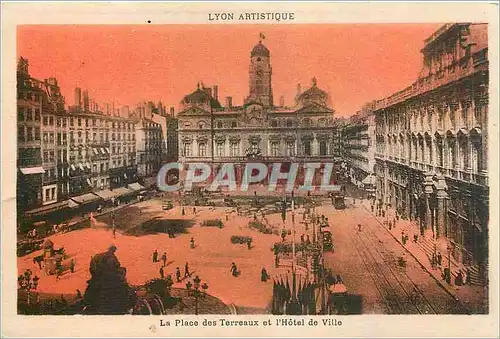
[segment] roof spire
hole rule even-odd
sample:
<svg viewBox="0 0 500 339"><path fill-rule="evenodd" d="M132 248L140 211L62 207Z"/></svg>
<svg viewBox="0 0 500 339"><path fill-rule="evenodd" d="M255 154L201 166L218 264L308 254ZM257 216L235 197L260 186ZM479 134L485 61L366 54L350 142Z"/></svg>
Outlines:
<svg viewBox="0 0 500 339"><path fill-rule="evenodd" d="M317 81L316 77L313 77L312 80L312 86L315 87L317 86Z"/></svg>

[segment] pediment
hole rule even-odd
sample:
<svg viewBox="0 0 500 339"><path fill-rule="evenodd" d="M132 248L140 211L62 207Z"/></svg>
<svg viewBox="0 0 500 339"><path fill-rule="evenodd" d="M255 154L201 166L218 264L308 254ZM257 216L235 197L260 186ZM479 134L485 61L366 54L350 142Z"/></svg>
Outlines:
<svg viewBox="0 0 500 339"><path fill-rule="evenodd" d="M195 116L210 115L210 112L207 111L197 106L191 106L193 107L189 107L182 111L177 115L181 116Z"/></svg>
<svg viewBox="0 0 500 339"><path fill-rule="evenodd" d="M331 113L335 112L331 108L327 107L315 102L311 102L313 103L309 103L296 111L296 113L323 113L327 112Z"/></svg>

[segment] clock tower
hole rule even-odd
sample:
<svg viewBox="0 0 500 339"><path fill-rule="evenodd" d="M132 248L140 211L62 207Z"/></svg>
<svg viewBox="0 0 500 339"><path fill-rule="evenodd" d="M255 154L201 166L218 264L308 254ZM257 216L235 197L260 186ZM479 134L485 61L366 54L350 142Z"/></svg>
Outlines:
<svg viewBox="0 0 500 339"><path fill-rule="evenodd" d="M249 95L246 101L247 103L254 102L258 102L265 106L273 106L273 100L271 80L272 70L270 62L270 51L260 42L252 49L251 54L249 72Z"/></svg>

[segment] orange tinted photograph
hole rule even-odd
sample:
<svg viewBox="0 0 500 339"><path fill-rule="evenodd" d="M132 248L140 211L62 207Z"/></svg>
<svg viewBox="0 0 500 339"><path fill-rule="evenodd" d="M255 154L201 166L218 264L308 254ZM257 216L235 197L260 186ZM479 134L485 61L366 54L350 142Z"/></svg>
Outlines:
<svg viewBox="0 0 500 339"><path fill-rule="evenodd" d="M24 315L228 315L489 314L489 228L488 125L489 84L488 24L477 22L446 22L418 24L345 24L17 25L17 313ZM275 326L304 325L304 317L274 318ZM216 324L229 327L231 321L221 317ZM339 318L329 318L329 326L338 326Z"/></svg>

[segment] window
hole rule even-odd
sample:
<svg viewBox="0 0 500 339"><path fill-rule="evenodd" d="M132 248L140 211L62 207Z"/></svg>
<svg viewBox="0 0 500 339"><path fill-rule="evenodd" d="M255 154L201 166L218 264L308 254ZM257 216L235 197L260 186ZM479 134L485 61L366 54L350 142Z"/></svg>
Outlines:
<svg viewBox="0 0 500 339"><path fill-rule="evenodd" d="M18 121L24 121L25 118L24 114L24 110L26 110L22 107L18 107Z"/></svg>
<svg viewBox="0 0 500 339"><path fill-rule="evenodd" d="M18 126L18 141L25 141L25 130L24 126Z"/></svg>
<svg viewBox="0 0 500 339"><path fill-rule="evenodd" d="M217 128L223 128L223 124L222 121L218 121L217 124Z"/></svg>
<svg viewBox="0 0 500 339"><path fill-rule="evenodd" d="M32 121L33 119L33 113L32 109L27 108L26 111L26 120L28 121Z"/></svg>
<svg viewBox="0 0 500 339"><path fill-rule="evenodd" d="M311 142L309 141L305 141L304 144L304 153L306 156L310 156L311 154Z"/></svg>
<svg viewBox="0 0 500 339"><path fill-rule="evenodd" d="M198 146L198 155L201 156L206 156L206 144L204 143L200 143Z"/></svg>
<svg viewBox="0 0 500 339"><path fill-rule="evenodd" d="M35 130L35 139L36 141L40 141L40 129L39 127L35 127L34 132Z"/></svg>
<svg viewBox="0 0 500 339"><path fill-rule="evenodd" d="M35 109L35 121L40 121L40 109L36 108Z"/></svg>
<svg viewBox="0 0 500 339"><path fill-rule="evenodd" d="M85 127L88 127L89 125L89 120L87 119L85 119Z"/></svg>
<svg viewBox="0 0 500 339"><path fill-rule="evenodd" d="M271 123L271 127L278 127L278 123L277 120L272 120Z"/></svg>
<svg viewBox="0 0 500 339"><path fill-rule="evenodd" d="M293 123L291 119L287 119L286 122L286 127L292 127L293 125Z"/></svg>
<svg viewBox="0 0 500 339"><path fill-rule="evenodd" d="M61 118L57 118L57 126L60 127L61 125Z"/></svg>
<svg viewBox="0 0 500 339"><path fill-rule="evenodd" d="M48 151L44 151L43 154L43 160L44 162L48 162L49 160L49 158Z"/></svg>
<svg viewBox="0 0 500 339"><path fill-rule="evenodd" d="M33 128L31 127L27 127L27 141L33 141Z"/></svg>
<svg viewBox="0 0 500 339"><path fill-rule="evenodd" d="M62 120L62 126L65 127L67 126L67 120L68 119L64 118Z"/></svg>
<svg viewBox="0 0 500 339"><path fill-rule="evenodd" d="M327 145L326 141L322 140L321 140L319 145L320 151L319 149L320 156L324 156L327 155Z"/></svg>
<svg viewBox="0 0 500 339"><path fill-rule="evenodd" d="M232 142L230 145L230 156L238 156L239 154L239 142Z"/></svg>
<svg viewBox="0 0 500 339"><path fill-rule="evenodd" d="M224 143L220 142L219 141L216 145L216 155L219 156L224 156Z"/></svg>
<svg viewBox="0 0 500 339"><path fill-rule="evenodd" d="M271 155L274 156L279 156L279 142L274 141L272 142L271 143Z"/></svg>
<svg viewBox="0 0 500 339"><path fill-rule="evenodd" d="M93 135L93 141L96 142L97 140L97 133L94 132Z"/></svg>
<svg viewBox="0 0 500 339"><path fill-rule="evenodd" d="M96 126L96 119L92 119L92 126Z"/></svg>
<svg viewBox="0 0 500 339"><path fill-rule="evenodd" d="M237 126L237 122L236 121L232 121L231 124L231 126L232 128L236 128Z"/></svg>
<svg viewBox="0 0 500 339"><path fill-rule="evenodd" d="M49 125L52 126L54 125L54 117L50 116L52 117L49 117Z"/></svg>
<svg viewBox="0 0 500 339"><path fill-rule="evenodd" d="M61 145L62 140L61 133L57 133L57 145Z"/></svg>
<svg viewBox="0 0 500 339"><path fill-rule="evenodd" d="M192 154L192 147L191 143L184 143L183 148L183 155L186 156L191 156Z"/></svg>
<svg viewBox="0 0 500 339"><path fill-rule="evenodd" d="M74 126L74 119L72 116L70 119L70 126Z"/></svg>
<svg viewBox="0 0 500 339"><path fill-rule="evenodd" d="M294 156L295 152L295 142L291 141L292 142L288 141L286 147L286 155L289 156Z"/></svg>
<svg viewBox="0 0 500 339"><path fill-rule="evenodd" d="M81 127L82 126L82 122L81 118L78 118L78 127Z"/></svg>
<svg viewBox="0 0 500 339"><path fill-rule="evenodd" d="M74 142L74 132L72 131L70 131L70 141L73 142Z"/></svg>
<svg viewBox="0 0 500 339"><path fill-rule="evenodd" d="M52 149L49 153L49 158L50 162L54 162L55 160L55 153Z"/></svg>
<svg viewBox="0 0 500 339"><path fill-rule="evenodd" d="M303 120L303 126L307 127L311 126L312 123L311 120L312 119L306 118L304 119Z"/></svg>

